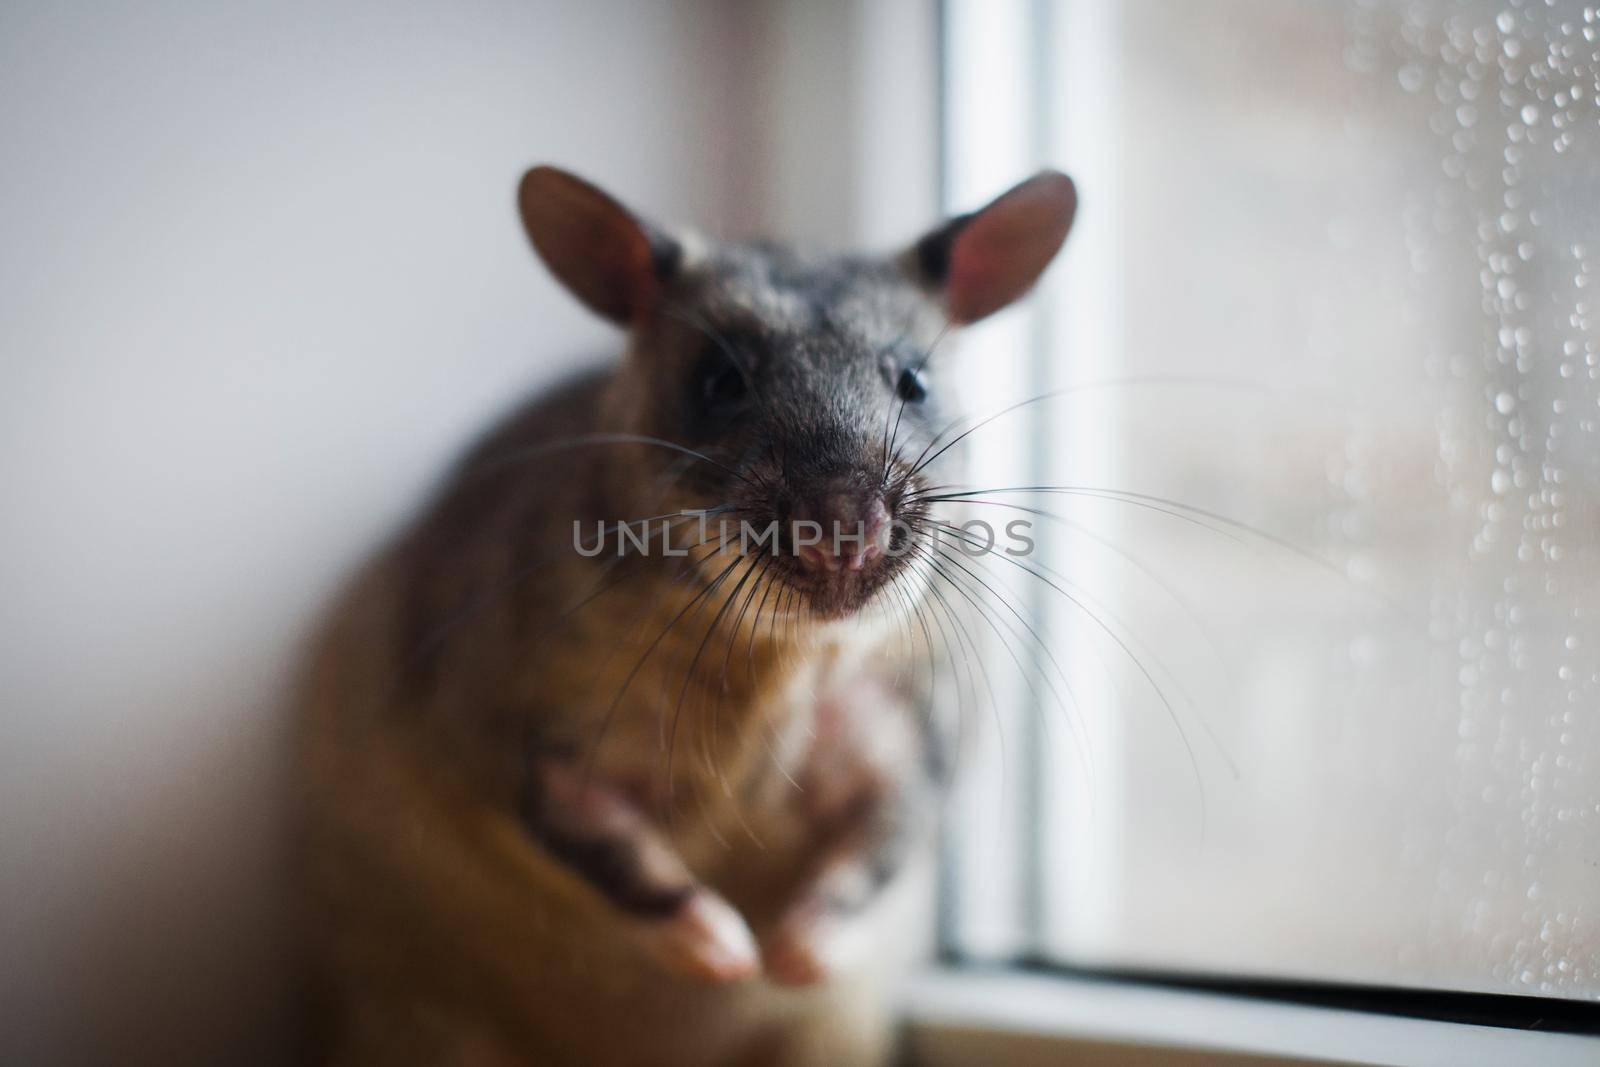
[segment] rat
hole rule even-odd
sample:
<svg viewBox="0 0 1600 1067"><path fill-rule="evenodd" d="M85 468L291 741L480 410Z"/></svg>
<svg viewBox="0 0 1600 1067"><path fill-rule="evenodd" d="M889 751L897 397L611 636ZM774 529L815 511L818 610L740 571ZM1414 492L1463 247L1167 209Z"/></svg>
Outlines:
<svg viewBox="0 0 1600 1067"><path fill-rule="evenodd" d="M897 955L885 902L928 834L951 760L951 728L938 695L936 662L951 652L928 592L947 434L961 410L934 356L945 333L988 316L1027 293L1063 243L1077 208L1069 178L1046 170L891 255L819 255L768 242L718 242L653 224L572 173L541 165L522 178L517 205L533 250L573 297L627 333L619 360L525 401L468 450L417 516L356 572L313 638L297 700L297 842L311 1060L335 1064L878 1063L890 1052L887 968Z"/></svg>

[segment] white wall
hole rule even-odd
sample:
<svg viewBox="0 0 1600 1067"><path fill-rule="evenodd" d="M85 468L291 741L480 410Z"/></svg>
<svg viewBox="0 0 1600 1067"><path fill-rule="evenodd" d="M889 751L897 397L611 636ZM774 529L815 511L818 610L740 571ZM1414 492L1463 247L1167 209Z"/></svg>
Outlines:
<svg viewBox="0 0 1600 1067"><path fill-rule="evenodd" d="M0 17L0 717L0 1062L209 1060L221 1043L256 1034L264 1059L275 1051L255 995L273 976L276 796L283 730L275 705L296 636L345 568L409 507L461 439L525 387L611 345L611 335L559 292L530 256L513 212L514 183L529 163L555 160L595 177L652 213L738 231L757 217L740 84L748 77L742 13L734 2L158 4L7 3Z"/></svg>

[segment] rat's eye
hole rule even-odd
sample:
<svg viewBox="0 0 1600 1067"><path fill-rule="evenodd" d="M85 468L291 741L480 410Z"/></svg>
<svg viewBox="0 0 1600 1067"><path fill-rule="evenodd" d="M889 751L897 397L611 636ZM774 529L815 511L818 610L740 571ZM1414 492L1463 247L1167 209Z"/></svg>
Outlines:
<svg viewBox="0 0 1600 1067"><path fill-rule="evenodd" d="M745 396L747 385L743 371L726 355L719 353L702 364L699 377L699 391L701 399L706 406L712 408L724 408L735 404Z"/></svg>
<svg viewBox="0 0 1600 1067"><path fill-rule="evenodd" d="M925 399L927 394L926 387L919 369L907 368L902 370L898 378L896 388L897 395L904 401L911 403L919 403Z"/></svg>

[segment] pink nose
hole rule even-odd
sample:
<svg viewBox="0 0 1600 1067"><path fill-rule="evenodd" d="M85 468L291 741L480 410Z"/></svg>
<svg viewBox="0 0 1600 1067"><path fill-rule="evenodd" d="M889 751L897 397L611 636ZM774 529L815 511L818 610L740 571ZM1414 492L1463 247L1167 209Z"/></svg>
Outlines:
<svg viewBox="0 0 1600 1067"><path fill-rule="evenodd" d="M823 497L815 508L802 507L796 510L792 531L795 550L800 562L809 569L822 571L861 570L885 552L890 532L890 516L884 501L876 495L864 500L848 494L837 493Z"/></svg>

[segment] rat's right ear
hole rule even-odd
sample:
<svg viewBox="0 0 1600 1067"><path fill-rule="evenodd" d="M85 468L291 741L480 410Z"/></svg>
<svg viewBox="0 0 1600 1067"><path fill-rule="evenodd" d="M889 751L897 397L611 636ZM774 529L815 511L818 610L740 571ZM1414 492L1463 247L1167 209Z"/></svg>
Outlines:
<svg viewBox="0 0 1600 1067"><path fill-rule="evenodd" d="M518 190L519 208L524 227L535 249L550 271L588 308L624 326L648 312L658 297L662 280L670 273L682 253L676 241L639 219L601 190L569 173L553 167L538 166L525 173Z"/></svg>

